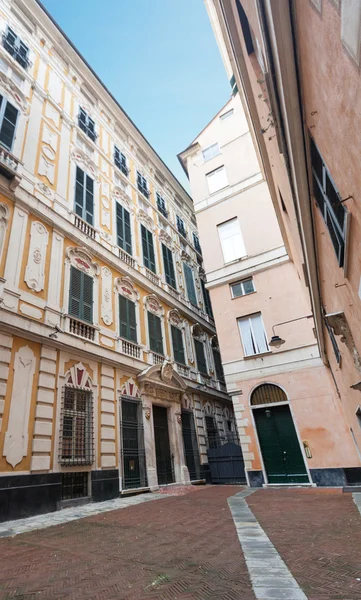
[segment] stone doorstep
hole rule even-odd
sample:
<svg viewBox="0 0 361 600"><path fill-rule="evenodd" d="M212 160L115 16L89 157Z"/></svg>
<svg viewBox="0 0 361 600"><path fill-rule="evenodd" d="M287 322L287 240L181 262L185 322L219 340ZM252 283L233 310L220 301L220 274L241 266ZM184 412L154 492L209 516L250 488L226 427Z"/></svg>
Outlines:
<svg viewBox="0 0 361 600"><path fill-rule="evenodd" d="M361 485L356 485L352 486L345 486L342 488L342 492L344 493L348 493L361 492Z"/></svg>

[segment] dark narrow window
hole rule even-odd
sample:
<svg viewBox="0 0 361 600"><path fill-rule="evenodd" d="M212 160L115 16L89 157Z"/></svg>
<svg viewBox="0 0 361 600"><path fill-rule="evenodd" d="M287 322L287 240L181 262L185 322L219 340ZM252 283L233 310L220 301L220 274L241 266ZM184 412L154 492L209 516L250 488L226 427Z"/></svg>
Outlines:
<svg viewBox="0 0 361 600"><path fill-rule="evenodd" d="M216 373L217 380L224 384L225 382L224 373L221 358L221 356L218 350L214 349L213 350L213 355Z"/></svg>
<svg viewBox="0 0 361 600"><path fill-rule="evenodd" d="M129 172L129 168L127 167L127 163L125 155L119 150L117 146L114 146L114 163L124 175L128 176Z"/></svg>
<svg viewBox="0 0 361 600"><path fill-rule="evenodd" d="M313 177L313 193L327 227L338 261L340 267L344 266L345 258L345 248L347 228L347 210L341 202L342 199L335 186L319 151L311 137L311 161Z"/></svg>
<svg viewBox="0 0 361 600"><path fill-rule="evenodd" d="M135 311L135 303L121 295L119 295L119 325L120 337L126 339L137 344L136 318Z"/></svg>
<svg viewBox="0 0 361 600"><path fill-rule="evenodd" d="M69 314L82 320L92 323L93 321L93 278L72 266L70 272L70 282L69 305Z"/></svg>
<svg viewBox="0 0 361 600"><path fill-rule="evenodd" d="M95 124L94 120L90 117L84 109L80 107L78 117L78 123L79 127L83 130L92 141L95 141L97 137L95 130Z"/></svg>
<svg viewBox="0 0 361 600"><path fill-rule="evenodd" d="M178 233L179 232L185 239L187 236L184 221L182 218L177 215L176 217Z"/></svg>
<svg viewBox="0 0 361 600"><path fill-rule="evenodd" d="M91 225L93 225L94 207L94 181L77 166L76 171L75 196L75 213L81 218Z"/></svg>
<svg viewBox="0 0 361 600"><path fill-rule="evenodd" d="M185 364L185 357L183 341L182 331L174 326L172 324L171 328L172 342L173 347L174 359L177 363Z"/></svg>
<svg viewBox="0 0 361 600"><path fill-rule="evenodd" d="M184 262L183 264L185 280L186 284L187 292L189 301L194 305L197 306L197 299L194 282L193 273L192 269L190 268L188 264Z"/></svg>
<svg viewBox="0 0 361 600"><path fill-rule="evenodd" d="M209 316L213 318L213 312L209 292L205 286L205 282L201 279L200 278L201 284L201 286L203 294L205 308L206 312Z"/></svg>
<svg viewBox="0 0 361 600"><path fill-rule="evenodd" d="M59 463L65 465L92 465L94 461L93 420L93 401L92 392L78 389L64 385L62 397L60 441L59 456Z"/></svg>
<svg viewBox="0 0 361 600"><path fill-rule="evenodd" d="M165 218L168 218L168 210L167 212L165 201L163 197L157 192L156 195L157 203L157 207L158 209Z"/></svg>
<svg viewBox="0 0 361 600"><path fill-rule="evenodd" d="M149 340L150 350L154 352L162 355L164 354L163 349L163 341L162 336L161 321L159 317L148 311L148 320Z"/></svg>
<svg viewBox="0 0 361 600"><path fill-rule="evenodd" d="M176 290L176 284L175 273L174 269L173 258L171 250L163 244L162 245L163 258L165 274L166 282L172 287Z"/></svg>
<svg viewBox="0 0 361 600"><path fill-rule="evenodd" d="M116 215L117 237L117 245L131 255L132 253L131 227L130 224L130 213L121 205L118 202L116 205Z"/></svg>
<svg viewBox="0 0 361 600"><path fill-rule="evenodd" d="M247 16L241 4L240 0L236 0L236 4L239 17L246 47L248 55L252 54L254 51L254 47L250 28Z"/></svg>
<svg viewBox="0 0 361 600"><path fill-rule="evenodd" d="M148 183L145 177L141 175L141 174L138 170L137 173L137 187L140 192L147 198L149 198L150 194L149 190L148 189Z"/></svg>
<svg viewBox="0 0 361 600"><path fill-rule="evenodd" d="M208 441L208 448L217 448L220 444L219 434L215 420L213 416L206 416L205 418L207 435Z"/></svg>
<svg viewBox="0 0 361 600"><path fill-rule="evenodd" d="M208 375L206 360L205 358L204 345L200 340L194 339L194 341L196 356L198 370L201 374Z"/></svg>
<svg viewBox="0 0 361 600"><path fill-rule="evenodd" d="M12 148L15 135L16 126L19 112L15 107L2 96L0 96L0 144L6 148L6 149L11 150Z"/></svg>
<svg viewBox="0 0 361 600"><path fill-rule="evenodd" d="M3 42L3 46L10 55L25 69L27 69L30 63L29 58L29 49L27 45L22 41L20 37L16 35L14 31L8 26L2 38Z"/></svg>
<svg viewBox="0 0 361 600"><path fill-rule="evenodd" d="M153 236L151 232L142 225L141 226L141 232L143 255L143 262L145 267L156 273L155 255L154 251Z"/></svg>
<svg viewBox="0 0 361 600"><path fill-rule="evenodd" d="M194 247L197 252L202 255L202 252L198 236L193 232L193 237Z"/></svg>

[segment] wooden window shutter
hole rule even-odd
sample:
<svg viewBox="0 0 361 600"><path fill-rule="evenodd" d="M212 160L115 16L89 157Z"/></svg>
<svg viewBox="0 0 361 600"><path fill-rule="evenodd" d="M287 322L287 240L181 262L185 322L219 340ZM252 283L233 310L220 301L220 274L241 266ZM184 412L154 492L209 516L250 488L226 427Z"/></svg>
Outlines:
<svg viewBox="0 0 361 600"><path fill-rule="evenodd" d="M174 268L172 253L170 249L162 243L163 260L164 264L166 282L176 290L176 282Z"/></svg>
<svg viewBox="0 0 361 600"><path fill-rule="evenodd" d="M197 306L197 300L195 288L194 283L193 273L192 270L187 263L184 262L183 265L187 291L188 297L190 301L193 305Z"/></svg>
<svg viewBox="0 0 361 600"><path fill-rule="evenodd" d="M194 341L196 354L197 364L198 369L200 373L207 375L208 374L206 362L203 342L200 341L195 339Z"/></svg>
<svg viewBox="0 0 361 600"><path fill-rule="evenodd" d="M124 338L130 341L137 342L136 322L135 311L135 303L128 299L120 295L119 296L119 311L120 333L120 337Z"/></svg>
<svg viewBox="0 0 361 600"><path fill-rule="evenodd" d="M3 118L0 131L0 143L8 149L11 150L13 143L15 135L15 131L19 112L10 102L6 102ZM5 98L1 100L5 103Z"/></svg>
<svg viewBox="0 0 361 600"><path fill-rule="evenodd" d="M130 341L137 342L136 320L135 309L135 303L129 300L127 300L128 304L128 308L129 330L129 337Z"/></svg>
<svg viewBox="0 0 361 600"><path fill-rule="evenodd" d="M94 181L90 177L86 175L86 183L85 206L85 219L88 224L93 225L94 207Z"/></svg>
<svg viewBox="0 0 361 600"><path fill-rule="evenodd" d="M154 352L161 354L163 354L163 344L161 326L161 322L160 318L153 314L148 311L148 319L149 335L150 349Z"/></svg>
<svg viewBox="0 0 361 600"><path fill-rule="evenodd" d="M81 318L81 296L82 292L81 290L82 284L81 280L82 272L72 266L70 272L70 282L69 305L69 314L76 317Z"/></svg>
<svg viewBox="0 0 361 600"><path fill-rule="evenodd" d="M118 246L125 250L128 254L132 254L131 232L130 221L130 213L121 205L117 202L116 209L117 235L117 240Z"/></svg>
<svg viewBox="0 0 361 600"><path fill-rule="evenodd" d="M91 323L93 322L93 278L85 273L82 273L83 279L83 314L82 316L83 320L87 321Z"/></svg>
<svg viewBox="0 0 361 600"><path fill-rule="evenodd" d="M75 197L75 212L79 217L83 218L84 196L84 184L85 174L78 166L76 169L76 174Z"/></svg>
<svg viewBox="0 0 361 600"><path fill-rule="evenodd" d="M174 358L177 363L185 364L185 358L182 333L177 327L171 326L172 342L173 346Z"/></svg>
<svg viewBox="0 0 361 600"><path fill-rule="evenodd" d="M156 274L155 256L154 252L153 237L152 233L146 229L142 224L141 227L141 233L142 241L143 255L144 265Z"/></svg>

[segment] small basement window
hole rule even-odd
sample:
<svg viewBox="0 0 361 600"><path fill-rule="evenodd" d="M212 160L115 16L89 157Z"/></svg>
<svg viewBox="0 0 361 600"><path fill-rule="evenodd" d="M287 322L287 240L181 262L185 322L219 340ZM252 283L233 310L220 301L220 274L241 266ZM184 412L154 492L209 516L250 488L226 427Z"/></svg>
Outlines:
<svg viewBox="0 0 361 600"><path fill-rule="evenodd" d="M62 493L61 500L67 500L81 498L89 497L88 486L89 472L67 472L62 474L62 487L61 489Z"/></svg>

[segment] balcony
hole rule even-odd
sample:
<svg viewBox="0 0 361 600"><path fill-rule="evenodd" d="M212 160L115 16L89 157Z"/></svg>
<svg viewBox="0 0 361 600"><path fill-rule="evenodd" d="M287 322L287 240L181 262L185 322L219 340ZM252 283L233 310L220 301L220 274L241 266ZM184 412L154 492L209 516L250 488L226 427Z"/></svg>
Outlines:
<svg viewBox="0 0 361 600"><path fill-rule="evenodd" d="M180 299L180 292L179 292L176 290L170 285L166 283L166 289L169 294L174 298L179 301Z"/></svg>
<svg viewBox="0 0 361 600"><path fill-rule="evenodd" d="M146 277L156 285L159 285L160 278L152 271L150 270L146 267L144 267L145 271Z"/></svg>
<svg viewBox="0 0 361 600"><path fill-rule="evenodd" d="M140 191L148 200L150 196L150 192L146 187L142 185L138 182L137 187L139 192Z"/></svg>
<svg viewBox="0 0 361 600"><path fill-rule="evenodd" d="M124 339L120 339L120 346L121 352L125 355L135 358L139 359L141 354L141 350L140 346L129 341Z"/></svg>
<svg viewBox="0 0 361 600"><path fill-rule="evenodd" d="M169 213L166 209L165 204L165 202L162 197L160 197L157 193L157 207L160 213L167 219L168 219Z"/></svg>
<svg viewBox="0 0 361 600"><path fill-rule="evenodd" d="M69 320L69 332L73 334L91 341L95 341L95 335L96 329L91 325L70 317Z"/></svg>
<svg viewBox="0 0 361 600"><path fill-rule="evenodd" d="M189 378L190 370L190 368L184 365L179 363L175 363L175 364L178 374L182 376L182 377Z"/></svg>
<svg viewBox="0 0 361 600"><path fill-rule="evenodd" d="M77 228L81 230L84 234L92 239L96 239L96 231L94 227L82 219L77 215L75 213L74 223Z"/></svg>
<svg viewBox="0 0 361 600"><path fill-rule="evenodd" d="M162 355L158 354L154 352L149 353L151 357L151 361L153 365L160 365L164 363L165 357Z"/></svg>
<svg viewBox="0 0 361 600"><path fill-rule="evenodd" d="M119 258L128 265L133 268L135 268L136 262L134 258L121 248L120 247L118 248L119 252Z"/></svg>
<svg viewBox="0 0 361 600"><path fill-rule="evenodd" d="M19 167L22 163L12 154L9 151L2 147L0 147L0 174L7 178L7 179L12 180L16 179L18 184L20 180Z"/></svg>
<svg viewBox="0 0 361 600"><path fill-rule="evenodd" d="M130 170L127 166L125 160L124 160L120 157L116 155L114 157L114 163L115 165L121 172L125 177L128 177Z"/></svg>

